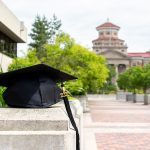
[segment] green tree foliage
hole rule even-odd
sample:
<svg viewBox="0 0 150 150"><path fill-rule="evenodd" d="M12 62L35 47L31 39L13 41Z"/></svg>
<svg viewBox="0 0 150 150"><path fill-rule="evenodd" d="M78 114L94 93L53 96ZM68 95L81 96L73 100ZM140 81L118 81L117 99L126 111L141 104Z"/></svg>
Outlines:
<svg viewBox="0 0 150 150"><path fill-rule="evenodd" d="M6 88L4 87L0 87L0 107L6 107L7 106L4 100L2 94L3 96L3 92L4 92Z"/></svg>
<svg viewBox="0 0 150 150"><path fill-rule="evenodd" d="M141 77L141 88L142 88L144 93L146 93L146 90L150 88L150 64L147 65L143 67L143 71Z"/></svg>
<svg viewBox="0 0 150 150"><path fill-rule="evenodd" d="M9 66L9 70L12 70L21 68L35 64L41 63L41 62L49 65L53 67L61 70L67 73L69 73L77 77L79 79L74 82L68 82L67 81L66 86L70 92L74 95L81 95L86 93L87 92L94 93L98 92L103 85L106 80L108 76L108 70L105 63L105 59L101 56L97 56L97 55L91 52L86 48L76 43L68 34L62 33L58 35L57 35L56 39L55 44L46 44L44 47L46 51L46 56L41 59L43 60L39 60L36 54L36 50L32 49L28 53L27 57L23 58L19 58L15 59L11 65Z"/></svg>
<svg viewBox="0 0 150 150"><path fill-rule="evenodd" d="M102 56L98 56L87 49L76 43L68 34L62 33L58 36L57 35L56 41L54 45L48 45L46 46L47 52L47 58L45 59L45 63L64 71L69 73L79 78L79 79L82 84L80 84L80 89L82 89L87 92L94 93L98 92L99 90L103 85L107 77L108 73L108 71L105 64L105 60Z"/></svg>
<svg viewBox="0 0 150 150"><path fill-rule="evenodd" d="M136 91L141 89L143 82L142 84L143 80L142 81L143 77L142 76L143 72L143 68L140 66L135 66L137 67L132 67L128 69L128 70L121 74L120 74L117 83L118 81L118 86L122 89L132 91L135 93L136 93Z"/></svg>
<svg viewBox="0 0 150 150"><path fill-rule="evenodd" d="M126 71L120 74L119 74L117 82L119 88L126 91L127 90L129 89L129 85L130 85L128 78L129 76L129 72L127 69Z"/></svg>
<svg viewBox="0 0 150 150"><path fill-rule="evenodd" d="M32 32L28 35L31 37L32 41L29 45L37 51L37 56L39 59L43 59L41 58L46 57L46 51L44 47L44 45L49 43L50 42L54 42L54 38L56 34L59 30L59 29L61 26L61 21L57 19L57 18L54 14L53 17L49 22L45 16L41 17L42 16L37 15L34 22L32 26Z"/></svg>
<svg viewBox="0 0 150 150"><path fill-rule="evenodd" d="M142 77L143 70L141 66L135 66L137 67L133 67L128 70L130 71L129 74L130 88L132 89L134 93L136 93L136 89L139 90L141 89L141 86L143 81L142 80L141 81Z"/></svg>
<svg viewBox="0 0 150 150"><path fill-rule="evenodd" d="M44 44L48 43L48 41L50 38L50 34L49 27L50 23L48 21L45 16L41 17L38 15L37 15L33 24L32 23L33 28L32 26L32 32L28 35L32 38L33 42L29 44L30 46L39 50Z"/></svg>
<svg viewBox="0 0 150 150"><path fill-rule="evenodd" d="M107 79L108 82L112 83L112 78L116 77L116 70L115 66L108 65L109 73L109 75Z"/></svg>
<svg viewBox="0 0 150 150"><path fill-rule="evenodd" d="M37 58L36 51L34 50L29 50L27 56L23 58L17 58L13 59L13 60L12 64L9 65L8 70L9 71L11 71L27 67L37 64L41 63L39 62L41 61Z"/></svg>
<svg viewBox="0 0 150 150"><path fill-rule="evenodd" d="M107 94L111 93L115 93L117 89L116 85L115 84L114 82L113 84L113 79L116 78L116 71L115 66L109 65L107 67L109 71L107 80L106 81L101 91L99 92Z"/></svg>
<svg viewBox="0 0 150 150"><path fill-rule="evenodd" d="M62 25L61 20L59 20L55 14L54 14L52 19L50 19L50 23L49 27L50 33L50 42L54 43L55 41L55 36L59 33L61 25Z"/></svg>
<svg viewBox="0 0 150 150"><path fill-rule="evenodd" d="M82 81L79 79L75 82L73 81L67 82L65 86L68 91L69 91L71 95L85 95L86 94L86 90L84 89Z"/></svg>
<svg viewBox="0 0 150 150"><path fill-rule="evenodd" d="M6 88L5 87L1 87L0 85L0 107L4 107L7 106L4 100L2 94L3 96L3 92L4 92ZM0 71L0 75L2 73L4 73Z"/></svg>

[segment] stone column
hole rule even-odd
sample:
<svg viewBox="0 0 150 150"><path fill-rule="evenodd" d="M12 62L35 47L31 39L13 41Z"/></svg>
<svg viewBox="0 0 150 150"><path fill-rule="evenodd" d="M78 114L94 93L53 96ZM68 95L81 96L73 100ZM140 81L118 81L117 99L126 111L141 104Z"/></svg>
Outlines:
<svg viewBox="0 0 150 150"><path fill-rule="evenodd" d="M115 84L117 87L117 91L118 89L117 81L118 77L118 64L116 64L115 67L116 71Z"/></svg>
<svg viewBox="0 0 150 150"><path fill-rule="evenodd" d="M130 65L126 65L126 70L130 68Z"/></svg>

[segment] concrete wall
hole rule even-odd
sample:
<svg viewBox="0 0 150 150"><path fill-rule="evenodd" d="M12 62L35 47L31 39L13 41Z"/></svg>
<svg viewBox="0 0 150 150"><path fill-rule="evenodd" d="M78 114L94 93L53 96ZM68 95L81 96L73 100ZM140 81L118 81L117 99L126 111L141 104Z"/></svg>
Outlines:
<svg viewBox="0 0 150 150"><path fill-rule="evenodd" d="M2 68L3 73L4 72L7 72L8 70L8 66L11 64L13 59L1 53L0 54L0 64Z"/></svg>
<svg viewBox="0 0 150 150"><path fill-rule="evenodd" d="M104 101L102 100L116 100L116 95L114 94L107 94L109 95L103 94L90 94L86 95L88 96L88 101L96 100L100 101L100 100Z"/></svg>
<svg viewBox="0 0 150 150"><path fill-rule="evenodd" d="M130 97L132 97L132 93L130 92L118 91L116 94L116 99L119 100L124 100L129 101L133 98Z"/></svg>
<svg viewBox="0 0 150 150"><path fill-rule="evenodd" d="M144 94L136 94L136 102L140 102L144 103Z"/></svg>
<svg viewBox="0 0 150 150"><path fill-rule="evenodd" d="M1 31L11 38L15 40L18 43L26 42L27 40L27 30L23 23L24 22L19 21L17 17L12 13L2 1L3 0L0 0L0 27Z"/></svg>

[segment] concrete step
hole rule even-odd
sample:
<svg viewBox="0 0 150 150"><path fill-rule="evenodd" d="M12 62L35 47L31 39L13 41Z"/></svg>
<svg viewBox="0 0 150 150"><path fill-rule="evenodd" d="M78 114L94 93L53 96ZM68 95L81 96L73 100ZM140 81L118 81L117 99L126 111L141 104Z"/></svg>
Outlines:
<svg viewBox="0 0 150 150"><path fill-rule="evenodd" d="M75 131L71 130L67 131L0 131L0 150L75 150Z"/></svg>
<svg viewBox="0 0 150 150"><path fill-rule="evenodd" d="M35 109L9 108L0 108L0 131L41 131L47 130L50 131L67 131L69 127L68 127L69 122L68 117L66 113L63 108L54 107L52 108L39 109Z"/></svg>

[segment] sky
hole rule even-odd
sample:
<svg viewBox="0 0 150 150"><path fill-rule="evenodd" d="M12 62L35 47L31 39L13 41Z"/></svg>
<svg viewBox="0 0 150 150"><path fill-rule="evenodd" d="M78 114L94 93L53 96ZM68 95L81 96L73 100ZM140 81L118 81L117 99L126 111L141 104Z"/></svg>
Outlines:
<svg viewBox="0 0 150 150"><path fill-rule="evenodd" d="M111 23L113 23L121 27L119 34L119 38L124 40L128 47L128 52L144 52L150 50L150 0L2 0L7 6L19 19L19 20L24 21L25 25L28 30L28 34L30 33L36 14L42 15L40 16L45 15L48 19L52 18L53 14L55 14L62 21L62 25L61 29L65 32L69 34L73 38L77 41L76 42L88 48L92 49L92 41L98 37L98 34L95 28L100 25L106 22L108 17ZM18 49L20 50L26 48L25 44L21 44ZM28 42L29 44L31 39L28 36ZM22 51L19 52L22 53Z"/></svg>

